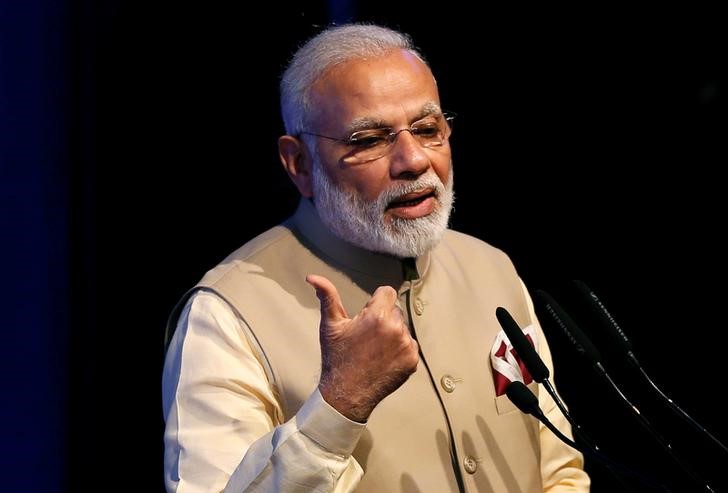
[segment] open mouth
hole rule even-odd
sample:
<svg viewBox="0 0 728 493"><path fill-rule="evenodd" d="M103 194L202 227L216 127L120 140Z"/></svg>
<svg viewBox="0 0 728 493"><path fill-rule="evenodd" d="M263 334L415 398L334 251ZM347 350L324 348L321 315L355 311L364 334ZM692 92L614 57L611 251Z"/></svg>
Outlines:
<svg viewBox="0 0 728 493"><path fill-rule="evenodd" d="M434 190L430 189L406 194L390 202L386 209L412 207L416 206L428 199L436 197Z"/></svg>

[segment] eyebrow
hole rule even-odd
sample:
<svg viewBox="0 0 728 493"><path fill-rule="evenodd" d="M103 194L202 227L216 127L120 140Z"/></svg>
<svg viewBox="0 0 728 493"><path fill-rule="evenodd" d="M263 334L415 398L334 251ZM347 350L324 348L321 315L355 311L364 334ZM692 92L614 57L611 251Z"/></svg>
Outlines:
<svg viewBox="0 0 728 493"><path fill-rule="evenodd" d="M392 127L386 121L380 118L366 117L355 118L348 126L346 130L350 134L358 131L379 128L387 128ZM442 110L438 104L432 101L431 101L424 104L416 116L411 120L410 124L418 121L428 116L442 114Z"/></svg>

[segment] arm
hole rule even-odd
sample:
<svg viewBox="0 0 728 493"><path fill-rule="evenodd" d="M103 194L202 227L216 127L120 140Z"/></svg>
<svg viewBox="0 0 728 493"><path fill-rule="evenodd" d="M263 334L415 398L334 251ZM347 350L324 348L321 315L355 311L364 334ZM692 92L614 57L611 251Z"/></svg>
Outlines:
<svg viewBox="0 0 728 493"><path fill-rule="evenodd" d="M209 492L286 491L303 488L308 491L350 492L360 480L362 471L351 455L364 425L350 421L327 404L316 390L295 416L286 423L282 423L282 412L263 367L245 336L247 329L226 303L211 293L199 292L190 299L181 316L165 362L163 385L165 420L165 482L168 491L182 493Z"/></svg>
<svg viewBox="0 0 728 493"><path fill-rule="evenodd" d="M590 480L583 468L584 463L582 454L563 443L549 430L539 422L539 433L541 448L541 470L544 492L552 493L567 492L589 492ZM561 413L553 399L547 392L542 390L538 394L539 405L548 419L565 435L572 438L570 425L566 419ZM539 354L553 376L553 365L550 350L544 334L537 319L532 301L525 286L521 283L525 299L528 304L529 316L539 335Z"/></svg>

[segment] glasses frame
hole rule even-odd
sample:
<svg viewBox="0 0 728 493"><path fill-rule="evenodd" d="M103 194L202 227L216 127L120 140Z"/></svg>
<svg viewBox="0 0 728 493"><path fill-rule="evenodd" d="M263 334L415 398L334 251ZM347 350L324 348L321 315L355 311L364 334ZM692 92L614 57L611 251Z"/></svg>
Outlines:
<svg viewBox="0 0 728 493"><path fill-rule="evenodd" d="M361 130L354 132L346 138L339 138L307 131L300 131L296 136L297 138L303 135L309 135L334 141L353 148L353 152L362 151L366 149L355 149L356 135L373 130L390 130L386 137L386 145L382 147L382 154L367 159L361 162L368 162L379 158L387 154L387 153L396 140L399 134L406 131L413 135L418 142L417 135L412 132L417 130L415 125L423 120L419 120L409 127L394 131L391 127L382 127L378 129L371 129ZM426 145L421 144L423 148L433 148L442 146L444 142L448 140L452 133L452 122L458 114L451 112L443 112L435 117L442 117L447 125L442 141L438 144Z"/></svg>

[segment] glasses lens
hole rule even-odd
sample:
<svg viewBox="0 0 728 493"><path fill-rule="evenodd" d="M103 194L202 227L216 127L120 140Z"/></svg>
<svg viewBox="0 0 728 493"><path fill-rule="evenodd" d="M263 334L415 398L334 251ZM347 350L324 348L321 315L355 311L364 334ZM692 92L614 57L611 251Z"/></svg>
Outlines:
<svg viewBox="0 0 728 493"><path fill-rule="evenodd" d="M349 137L348 141L351 151L346 159L348 162L355 163L367 162L384 156L401 132L409 131L420 145L426 148L442 146L451 133L451 127L452 115L440 115L426 118L414 123L411 127L395 132L388 128L372 129L355 132Z"/></svg>
<svg viewBox="0 0 728 493"><path fill-rule="evenodd" d="M416 137L419 143L424 147L433 147L442 145L443 142L446 137L447 124L444 118L438 118L415 123L411 128L412 135Z"/></svg>
<svg viewBox="0 0 728 493"><path fill-rule="evenodd" d="M386 128L380 128L361 131L353 133L348 140L348 144L351 149L350 156L351 160L363 162L376 159L382 156L386 153L390 143L390 130Z"/></svg>

